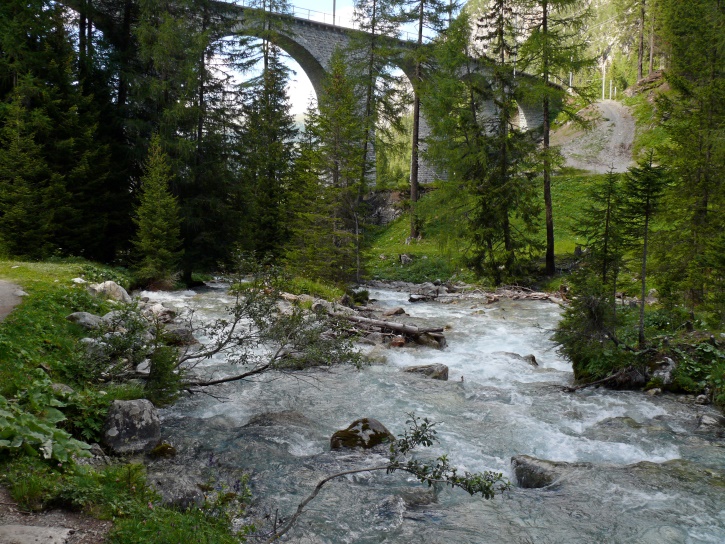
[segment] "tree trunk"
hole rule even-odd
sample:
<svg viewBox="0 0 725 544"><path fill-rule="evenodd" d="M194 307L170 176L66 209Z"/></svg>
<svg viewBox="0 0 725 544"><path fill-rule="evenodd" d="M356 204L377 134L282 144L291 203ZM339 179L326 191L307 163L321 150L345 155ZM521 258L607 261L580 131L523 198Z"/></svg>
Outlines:
<svg viewBox="0 0 725 544"><path fill-rule="evenodd" d="M640 5L639 32L638 62L638 69L637 76L638 80L641 80L643 76L643 68L644 46L644 29L645 25L646 5L646 0L641 0Z"/></svg>
<svg viewBox="0 0 725 544"><path fill-rule="evenodd" d="M419 181L418 177L419 169L419 134L420 112L420 98L419 94L421 79L421 69L420 60L416 59L415 75L413 85L414 94L413 115L413 125L410 180L411 222L410 234L411 238L416 238L419 234L416 212L416 203L419 198ZM423 30L424 8L425 0L420 0L419 9L417 49L416 54L419 54L423 39Z"/></svg>
<svg viewBox="0 0 725 544"><path fill-rule="evenodd" d="M654 71L654 47L655 27L656 19L655 10L651 8L651 21L649 41L649 59L648 74L652 74Z"/></svg>
<svg viewBox="0 0 725 544"><path fill-rule="evenodd" d="M646 288L646 269L648 246L648 229L650 212L649 210L650 204L648 198L647 205L647 211L645 215L643 243L643 253L641 273L641 294L638 338L639 344L639 348L643 349L645 344L644 325L645 304Z"/></svg>
<svg viewBox="0 0 725 544"><path fill-rule="evenodd" d="M551 192L551 159L549 155L550 149L550 118L549 81L549 56L548 31L548 1L544 0L541 5L542 9L542 33L544 41L543 64L544 93L543 106L543 144L544 158L543 162L544 192L546 224L546 274L552 277L555 273L554 230L552 197Z"/></svg>

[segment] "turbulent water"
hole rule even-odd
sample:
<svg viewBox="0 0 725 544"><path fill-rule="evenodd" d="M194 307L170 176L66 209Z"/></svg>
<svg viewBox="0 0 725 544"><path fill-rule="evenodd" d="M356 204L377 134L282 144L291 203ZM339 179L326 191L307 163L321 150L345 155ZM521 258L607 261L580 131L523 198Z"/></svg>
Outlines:
<svg viewBox="0 0 725 544"><path fill-rule="evenodd" d="M424 454L434 457L446 452L453 463L469 471L495 470L514 480L509 459L518 454L573 463L552 485L539 489L514 489L488 502L451 489L428 489L402 474L364 473L330 482L308 508L287 541L303 543L653 543L725 543L725 441L718 434L698 428L699 417L717 412L674 396L647 397L640 393L590 389L564 394L561 387L572 380L571 366L556 353L549 337L561 314L558 306L550 302L506 301L492 304L463 299L453 304L407 302L407 294L381 290L370 292L379 307L403 306L416 324L445 327L448 347L443 350L418 347L396 349L370 348L372 357L380 361L359 371L346 367L297 375L267 375L259 380L218 387L213 396L197 395L185 398L163 414L164 433L182 452L178 460L226 476L249 470L255 503L251 513L289 516L322 477L339 471L382 464L383 454L329 451L329 435L361 417L375 417L397 435L403 431L410 413L430 418L438 424L440 444ZM179 307L193 307L202 320L219 315L227 301L221 288L198 293L146 294ZM403 366L436 362L450 366L449 382L436 381L401 372ZM235 371L222 360L210 360L205 370L221 375ZM538 368L513 354L536 356ZM255 415L277 413L260 419Z"/></svg>

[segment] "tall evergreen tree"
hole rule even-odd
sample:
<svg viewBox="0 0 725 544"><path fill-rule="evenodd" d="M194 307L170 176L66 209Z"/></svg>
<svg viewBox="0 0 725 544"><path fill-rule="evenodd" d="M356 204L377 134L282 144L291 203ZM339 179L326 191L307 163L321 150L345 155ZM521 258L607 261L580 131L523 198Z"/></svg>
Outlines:
<svg viewBox="0 0 725 544"><path fill-rule="evenodd" d="M532 161L536 143L532 135L521 131L515 126L516 103L514 99L515 83L509 54L512 50L508 30L508 5L501 2L484 23L487 51L497 56L473 58L468 17L464 14L455 22L438 48L439 62L425 97L432 127L429 154L441 167L447 176L447 184L470 195L474 206L467 210L475 249L472 262L475 267L489 274L497 284L508 278L516 277L522 264L536 252L535 233L539 210L534 191L535 166ZM482 63L487 63L488 71L484 74L480 69Z"/></svg>
<svg viewBox="0 0 725 544"><path fill-rule="evenodd" d="M358 197L363 156L361 152L365 138L359 102L353 82L348 74L344 53L336 49L331 59L329 73L322 87L317 106L308 110L300 159L296 168L296 182L300 188L294 191L292 239L287 251L287 259L299 273L336 282L359 281L361 276L360 229L363 214Z"/></svg>
<svg viewBox="0 0 725 544"><path fill-rule="evenodd" d="M138 279L145 283L169 281L177 270L181 253L179 249L181 245L179 210L177 199L171 194L169 187L172 176L172 172L161 147L161 141L158 135L154 135L151 141L144 175L141 180L140 196L134 221L138 229L134 243L137 257L136 272Z"/></svg>
<svg viewBox="0 0 725 544"><path fill-rule="evenodd" d="M451 19L452 12L458 9L458 3L448 2L441 0L402 0L401 5L403 22L416 24L417 30L416 46L412 51L412 60L415 67L411 82L413 86L413 118L411 151L410 184L411 219L410 235L413 239L419 235L418 220L416 216L416 203L419 198L419 182L418 175L420 151L420 87L423 83L423 71L425 66L430 64L433 49L424 43L424 31L438 35L446 28Z"/></svg>
<svg viewBox="0 0 725 544"><path fill-rule="evenodd" d="M674 177L674 185L667 202L666 240L660 259L669 291L683 293L685 302L692 308L710 301L712 296L718 296L723 277L712 269L706 256L710 251L711 241L723 228L723 206L725 202L725 187L722 182L725 165L725 31L725 3L719 1L697 0L683 3L672 0L660 0L663 29L669 48L670 66L665 76L674 92L661 96L657 103L669 138L664 148L660 150L660 161L667 164Z"/></svg>
<svg viewBox="0 0 725 544"><path fill-rule="evenodd" d="M400 121L403 108L400 91L402 87L401 78L395 75L392 69L391 61L395 53L395 41L390 38L397 38L399 34L399 20L396 10L395 0L356 0L354 15L357 26L365 32L351 36L349 49L351 73L356 79L356 84L361 91L361 104L364 126L367 135L363 147L363 160L360 175L362 189L375 164L374 158L376 141L387 141L386 132L400 129Z"/></svg>
<svg viewBox="0 0 725 544"><path fill-rule="evenodd" d="M190 283L194 268L214 266L228 258L238 235L239 216L229 197L235 185L231 161L232 150L229 139L236 110L229 91L231 52L226 49L230 42L220 39L228 23L212 2L147 2L141 3L142 23L137 31L141 55L151 76L143 79L144 87L139 86L136 100L145 101L149 126L144 131L157 127L174 174L173 193L178 196L182 219L182 236L184 241L183 278Z"/></svg>
<svg viewBox="0 0 725 544"><path fill-rule="evenodd" d="M546 225L546 274L552 276L555 272L554 223L551 189L551 174L559 159L557 151L550 146L550 136L553 110L555 105L562 105L567 111L564 88L568 86L567 75L592 66L593 60L586 57L586 40L582 29L589 15L583 0L531 0L531 5L521 19L527 36L520 49L519 56L522 68L539 77L539 84L526 92L530 101L533 95L541 104L543 116L542 131L543 138L542 167ZM585 88L569 90L588 99L588 93ZM568 113L575 114L569 109Z"/></svg>
<svg viewBox="0 0 725 544"><path fill-rule="evenodd" d="M653 164L653 153L650 153L649 157L630 169L625 179L624 187L624 195L625 199L624 210L629 237L637 246L641 246L641 267L640 280L641 286L639 332L639 343L641 349L645 342L644 329L644 313L646 293L647 267L647 261L653 216L659 209L661 200L667 181L663 168Z"/></svg>
<svg viewBox="0 0 725 544"><path fill-rule="evenodd" d="M244 118L237 146L240 174L250 208L245 223L245 238L241 245L262 254L279 256L289 235L286 220L290 182L296 152L294 143L297 132L293 118L289 112L289 99L286 92L287 70L280 60L281 51L275 46L269 43L264 56L264 68L260 76L247 85L243 95L242 113Z"/></svg>

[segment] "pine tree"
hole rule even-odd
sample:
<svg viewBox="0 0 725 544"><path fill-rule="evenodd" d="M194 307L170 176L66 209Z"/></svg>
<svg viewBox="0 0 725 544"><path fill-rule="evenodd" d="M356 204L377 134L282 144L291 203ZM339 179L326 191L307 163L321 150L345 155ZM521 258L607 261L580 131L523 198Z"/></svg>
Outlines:
<svg viewBox="0 0 725 544"><path fill-rule="evenodd" d="M260 76L246 85L243 96L242 112L244 119L237 145L238 161L242 185L249 200L242 244L245 249L254 250L260 255L279 256L289 236L287 224L288 202L290 181L296 153L294 143L297 133L290 110L286 89L287 69L281 62L279 48L269 44L264 57L264 68Z"/></svg>
<svg viewBox="0 0 725 544"><path fill-rule="evenodd" d="M673 92L661 96L656 103L669 139L658 154L659 161L667 166L673 177L674 184L667 198L663 237L667 242L661 247L659 260L667 289L673 295L671 303L684 302L693 310L703 304L721 304L717 299L722 287L722 275L711 267L710 250L712 241L723 229L723 205L725 201L722 173L725 169L725 47L725 10L722 2L699 0L688 2L660 0L663 33L669 46L669 67L664 74Z"/></svg>
<svg viewBox="0 0 725 544"><path fill-rule="evenodd" d="M134 221L137 226L137 231L134 243L137 258L136 273L137 278L144 283L166 282L171 279L178 269L181 250L179 208L177 200L170 192L169 185L172 179L172 172L161 146L161 139L155 134L151 141L144 175L141 180L140 196Z"/></svg>
<svg viewBox="0 0 725 544"><path fill-rule="evenodd" d="M212 2L190 2L161 3L148 1L141 4L142 22L137 31L142 59L146 62L148 75L142 79L133 102L147 103L148 125L137 134L141 140L149 128L157 129L175 176L171 191L178 197L182 221L181 229L184 246L182 269L184 281L190 282L194 269L212 267L229 260L239 234L240 217L230 197L235 191L231 135L234 131L238 110L235 104L236 93L230 90L231 66L238 51L226 49L230 42L220 39L228 30L228 21Z"/></svg>
<svg viewBox="0 0 725 544"><path fill-rule="evenodd" d="M585 51L587 46L583 31L584 25L588 18L588 11L583 0L533 0L531 7L523 15L521 23L528 35L520 48L519 57L522 69L538 76L538 84L526 91L528 101L534 99L541 103L543 116L542 132L543 144L541 153L546 224L546 274L552 276L555 272L554 223L551 190L551 177L553 169L560 160L557 150L550 146L550 134L554 105L562 105L567 113L574 117L575 112L566 107L566 98L564 88L568 86L567 76L592 66L593 60L586 57ZM570 92L589 99L587 89L570 89Z"/></svg>
<svg viewBox="0 0 725 544"><path fill-rule="evenodd" d="M363 156L359 186L362 190L375 165L375 145L377 141L386 142L388 133L400 130L400 121L404 105L400 91L403 87L401 78L393 73L391 61L395 54L395 42L390 38L397 38L399 33L399 21L394 0L356 0L354 15L358 27L365 32L352 36L348 50L352 75L361 94L361 106L366 137L362 149ZM362 192L358 198L362 200Z"/></svg>
<svg viewBox="0 0 725 544"><path fill-rule="evenodd" d="M429 155L447 175L446 184L469 195L473 206L460 211L468 217L474 248L471 264L476 268L489 274L497 284L520 273L521 266L537 252L535 237L539 210L534 191L535 166L533 162L535 146L533 135L521 131L514 125L516 109L514 95L516 82L513 77L513 65L509 62L511 47L507 12L494 12L483 22L489 55L493 53L498 57L472 58L469 18L464 14L452 24L444 40L439 41L437 68L423 97L433 133L429 141ZM485 73L480 69L483 62L488 68ZM512 223L515 217L517 224L515 229Z"/></svg>
<svg viewBox="0 0 725 544"><path fill-rule="evenodd" d="M439 35L446 28L451 19L452 12L458 9L459 5L441 0L403 0L401 4L403 23L411 22L417 25L417 34L416 47L412 51L412 60L415 67L412 81L414 97L413 99L410 186L411 218L410 237L414 238L419 236L418 220L416 216L416 203L419 198L419 190L418 167L420 152L420 87L423 83L423 68L430 63L433 49L424 43L424 30Z"/></svg>
<svg viewBox="0 0 725 544"><path fill-rule="evenodd" d="M23 85L22 78L15 90L13 101L6 107L3 126L0 130L0 239L6 251L13 255L35 258L45 258L52 250L51 223L50 208L44 207L43 196L48 190L47 180L51 175L41 147L36 141L37 123L44 124L49 120L35 117L24 106Z"/></svg>
<svg viewBox="0 0 725 544"><path fill-rule="evenodd" d="M667 182L663 168L653 164L653 152L649 157L630 169L626 176L623 189L625 201L624 212L629 237L638 247L641 243L641 269L640 280L641 286L639 332L639 343L641 349L645 343L644 328L644 313L646 293L647 263L652 222L654 215L659 209L661 201Z"/></svg>
<svg viewBox="0 0 725 544"><path fill-rule="evenodd" d="M364 135L361 111L353 83L347 72L345 57L342 51L336 49L331 59L329 73L323 84L316 108L312 107L308 110L302 148L295 175L299 189L292 192L294 200L291 207L294 212L291 241L286 252L286 259L298 273L343 284L359 279L361 274L361 258L360 251L362 212L358 199Z"/></svg>

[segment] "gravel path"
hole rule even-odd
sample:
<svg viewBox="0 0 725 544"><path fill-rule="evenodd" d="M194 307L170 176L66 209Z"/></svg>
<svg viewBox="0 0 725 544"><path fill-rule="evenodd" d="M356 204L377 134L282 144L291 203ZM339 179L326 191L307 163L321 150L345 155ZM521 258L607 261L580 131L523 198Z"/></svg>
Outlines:
<svg viewBox="0 0 725 544"><path fill-rule="evenodd" d="M612 169L616 172L624 172L633 164L632 155L632 148L635 132L635 122L628 108L620 103L612 100L602 100L593 105L594 126L591 130L586 131L569 126L565 126L554 134L552 138L552 144L561 146L561 151L566 160L566 166L598 173L605 173Z"/></svg>

